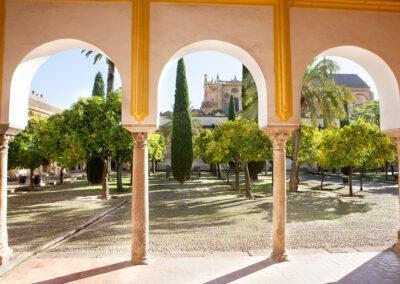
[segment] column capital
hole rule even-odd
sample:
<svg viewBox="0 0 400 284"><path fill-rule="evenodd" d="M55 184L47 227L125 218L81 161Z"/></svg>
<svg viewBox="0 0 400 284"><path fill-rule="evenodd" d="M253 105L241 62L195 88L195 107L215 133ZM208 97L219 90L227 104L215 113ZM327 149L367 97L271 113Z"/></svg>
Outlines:
<svg viewBox="0 0 400 284"><path fill-rule="evenodd" d="M136 143L135 147L142 148L146 146L147 146L148 137L148 133L146 132L135 132L131 134Z"/></svg>
<svg viewBox="0 0 400 284"><path fill-rule="evenodd" d="M11 141L12 143L12 139L13 141L14 136L5 134L1 134L0 137L0 152L4 152L8 150L8 146Z"/></svg>
<svg viewBox="0 0 400 284"><path fill-rule="evenodd" d="M266 131L271 139L272 140L274 149L279 150L284 150L286 143L290 136L293 131L294 130L299 127L296 125L272 125L267 127Z"/></svg>

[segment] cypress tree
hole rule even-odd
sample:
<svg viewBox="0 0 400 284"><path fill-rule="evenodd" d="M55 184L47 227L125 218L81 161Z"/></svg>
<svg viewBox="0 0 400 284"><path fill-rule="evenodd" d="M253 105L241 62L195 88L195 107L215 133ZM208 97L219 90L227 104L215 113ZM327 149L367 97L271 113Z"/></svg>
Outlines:
<svg viewBox="0 0 400 284"><path fill-rule="evenodd" d="M101 97L105 97L105 87L103 78L101 73L99 71L96 75L93 87L92 93L92 97L97 96Z"/></svg>
<svg viewBox="0 0 400 284"><path fill-rule="evenodd" d="M181 58L178 62L176 80L175 99L173 113L173 122L171 144L171 167L174 178L181 184L190 179L194 154L193 153L193 144L191 115L189 105L189 97L185 69L184 60Z"/></svg>
<svg viewBox="0 0 400 284"><path fill-rule="evenodd" d="M235 107L234 100L233 96L231 94L229 102L228 115L228 120L230 121L234 121L236 117L235 111Z"/></svg>

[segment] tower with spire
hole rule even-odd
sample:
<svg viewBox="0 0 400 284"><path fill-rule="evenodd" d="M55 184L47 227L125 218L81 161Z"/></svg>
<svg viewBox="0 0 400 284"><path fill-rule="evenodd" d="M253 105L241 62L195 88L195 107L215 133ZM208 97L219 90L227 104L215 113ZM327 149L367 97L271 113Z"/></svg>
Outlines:
<svg viewBox="0 0 400 284"><path fill-rule="evenodd" d="M238 80L236 76L232 80L226 81L221 80L218 73L214 81L213 77L209 82L208 78L208 74L204 74L204 96L201 107L201 111L207 115L227 115L228 111L230 95L234 97L236 112L240 112L242 108L241 88L242 82Z"/></svg>

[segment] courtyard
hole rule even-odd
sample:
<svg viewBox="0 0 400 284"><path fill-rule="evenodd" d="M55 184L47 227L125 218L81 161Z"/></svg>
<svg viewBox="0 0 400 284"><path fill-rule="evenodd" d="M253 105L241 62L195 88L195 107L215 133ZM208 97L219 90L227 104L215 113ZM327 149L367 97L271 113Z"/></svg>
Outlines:
<svg viewBox="0 0 400 284"><path fill-rule="evenodd" d="M289 280L301 283L332 281L343 283L362 281L366 275L357 271L376 269L375 277L385 277L391 281L395 280L400 261L390 248L396 240L397 207L397 189L394 181L384 181L378 178L364 180L364 190L356 193L354 198L346 197L346 190L338 177L328 177L325 191L314 189L319 183L319 176L304 175L299 193L288 193L288 247L291 258L287 264L278 264L267 258L271 254L272 207L271 176L260 175L260 180L254 183L255 200L246 199L223 180L205 172L200 179L180 185L174 181L165 179L165 172L160 172L150 177L150 247L151 263L150 270L155 269L166 279L172 280L169 270L176 266L188 271L188 275L173 279L174 283L187 283L188 279L197 283L228 283L234 279L249 283L264 283L265 279L280 281ZM131 219L130 192L116 193L114 178L111 183L112 200L104 201L99 200L100 187L89 186L83 181L54 186L35 192L15 192L9 195L9 241L17 259L25 254L39 251L37 255L25 260L3 276L3 283L18 281L22 283L63 283L74 280L90 283L97 280L106 282L116 277L122 281L129 275L142 283L154 283L155 277L146 267L133 269L126 260L130 257L130 230ZM110 212L88 226L49 247L44 246L105 212ZM324 263L322 268L316 264L310 267L309 256ZM200 276L198 269L192 270L194 263L208 272ZM291 269L298 271L297 276L289 276L285 273ZM130 176L124 176L124 185L128 188ZM389 270L382 268L388 260L392 263ZM28 268L32 273L29 278L22 272ZM219 263L219 269L210 269L212 263ZM322 269L320 273L309 273L313 269ZM326 272L334 268L335 274ZM68 269L59 269L67 264Z"/></svg>
<svg viewBox="0 0 400 284"><path fill-rule="evenodd" d="M255 200L248 200L230 187L226 182L206 173L199 179L180 185L174 181L165 179L165 173L160 172L150 177L150 246L151 256L201 256L234 252L240 255L267 255L271 245L272 217L272 193L270 176L262 176L254 185ZM18 192L9 196L9 232L10 246L17 252L31 251L86 222L93 217L114 207L119 206L116 210L52 248L43 252L48 255L68 257L82 256L87 257L130 257L130 239L131 209L129 192L118 194L113 190L114 198L105 202L98 199L99 188L82 182L60 186L36 192ZM379 250L390 248L395 242L396 226L398 222L397 205L397 189L394 183L368 180L364 182L364 191L356 193L355 197L346 197L346 190L338 178L330 177L327 181L327 190L322 191L311 188L319 182L319 176L305 176L299 193L288 193L288 249L313 249L330 252L349 252ZM129 183L128 176L123 179L127 187Z"/></svg>

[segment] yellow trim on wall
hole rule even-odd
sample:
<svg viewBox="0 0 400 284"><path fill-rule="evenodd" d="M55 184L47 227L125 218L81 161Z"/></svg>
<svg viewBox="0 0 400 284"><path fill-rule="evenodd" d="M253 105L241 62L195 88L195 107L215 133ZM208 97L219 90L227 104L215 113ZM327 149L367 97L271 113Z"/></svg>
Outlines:
<svg viewBox="0 0 400 284"><path fill-rule="evenodd" d="M279 0L274 7L274 42L275 88L275 113L280 120L285 121L292 117L293 113L292 80L290 37L290 19L289 6L287 0Z"/></svg>
<svg viewBox="0 0 400 284"><path fill-rule="evenodd" d="M396 0L288 0L291 2L291 6L295 7L310 8L338 9L352 10L369 11L375 11L396 12L400 12L400 1Z"/></svg>
<svg viewBox="0 0 400 284"><path fill-rule="evenodd" d="M131 115L139 122L143 120L149 113L149 75L150 51L149 47L150 43L150 0L132 0L132 33L131 76Z"/></svg>
<svg viewBox="0 0 400 284"><path fill-rule="evenodd" d="M3 88L3 66L4 60L5 32L5 5L6 5L4 0L0 0L0 115L2 112L2 108Z"/></svg>

